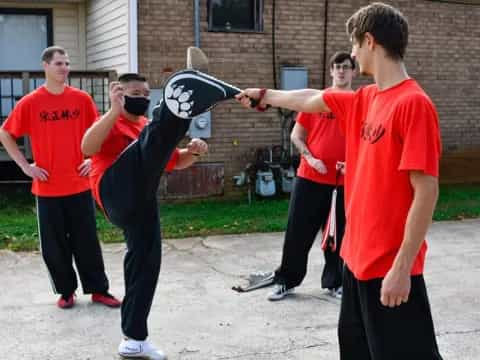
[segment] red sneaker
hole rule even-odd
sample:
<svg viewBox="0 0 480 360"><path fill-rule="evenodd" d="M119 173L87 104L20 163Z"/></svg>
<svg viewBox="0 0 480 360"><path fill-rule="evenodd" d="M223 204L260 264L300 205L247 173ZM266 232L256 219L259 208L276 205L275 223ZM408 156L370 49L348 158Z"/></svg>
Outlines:
<svg viewBox="0 0 480 360"><path fill-rule="evenodd" d="M71 308L75 305L75 301L74 294L71 294L71 295L65 298L63 295L57 300L57 305L59 308L66 309Z"/></svg>
<svg viewBox="0 0 480 360"><path fill-rule="evenodd" d="M93 293L91 298L93 303L94 302L100 303L109 307L116 308L121 306L121 301L117 299L112 295L108 293Z"/></svg>

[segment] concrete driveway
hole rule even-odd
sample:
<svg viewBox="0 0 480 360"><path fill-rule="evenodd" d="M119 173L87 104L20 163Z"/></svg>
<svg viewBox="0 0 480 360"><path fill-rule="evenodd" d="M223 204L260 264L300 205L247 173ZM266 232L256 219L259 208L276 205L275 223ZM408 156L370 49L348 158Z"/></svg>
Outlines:
<svg viewBox="0 0 480 360"><path fill-rule="evenodd" d="M150 319L150 340L166 351L170 359L310 360L331 360L339 358L336 331L339 301L327 296L320 286L320 276L323 263L323 257L318 240L311 254L308 275L303 285L297 289L296 295L276 303L267 302L266 298L269 288L241 294L231 291L231 286L237 284L243 275L260 270L273 270L279 262L283 238L281 233L269 233L170 240L164 241L164 254L161 275ZM60 310L55 305L56 297L51 292L47 273L39 253L14 253L3 251L0 255L0 346L2 359L43 360L64 359L101 360L118 359L116 349L121 337L119 310L105 308L90 302L89 297L78 292L77 306L69 310ZM467 221L434 223L429 236L430 245L425 274L440 348L445 359L474 360L480 357L480 219ZM112 292L119 296L123 294L122 262L123 244L104 246L104 254Z"/></svg>

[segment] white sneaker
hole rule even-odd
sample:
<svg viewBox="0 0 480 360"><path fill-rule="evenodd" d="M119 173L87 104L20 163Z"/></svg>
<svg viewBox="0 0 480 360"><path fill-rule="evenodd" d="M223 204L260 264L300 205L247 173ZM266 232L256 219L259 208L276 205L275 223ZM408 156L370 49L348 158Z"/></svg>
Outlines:
<svg viewBox="0 0 480 360"><path fill-rule="evenodd" d="M148 341L139 341L131 339L123 339L118 348L119 355L125 358L140 358L150 360L166 360L167 356L160 350L155 349Z"/></svg>
<svg viewBox="0 0 480 360"><path fill-rule="evenodd" d="M284 284L275 284L275 285L272 292L268 295L267 299L271 301L275 301L280 300L284 298L288 295L294 293L294 288L289 288Z"/></svg>

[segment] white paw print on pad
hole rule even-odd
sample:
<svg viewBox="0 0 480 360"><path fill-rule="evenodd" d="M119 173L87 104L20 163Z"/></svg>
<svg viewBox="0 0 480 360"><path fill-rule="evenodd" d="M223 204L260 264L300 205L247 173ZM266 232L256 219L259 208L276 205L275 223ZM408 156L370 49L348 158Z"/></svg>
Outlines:
<svg viewBox="0 0 480 360"><path fill-rule="evenodd" d="M173 84L170 88L168 85L165 91L165 100L169 109L178 116L182 118L189 118L191 114L194 101L190 101L191 95L193 94L193 90L184 91L184 85L177 85Z"/></svg>

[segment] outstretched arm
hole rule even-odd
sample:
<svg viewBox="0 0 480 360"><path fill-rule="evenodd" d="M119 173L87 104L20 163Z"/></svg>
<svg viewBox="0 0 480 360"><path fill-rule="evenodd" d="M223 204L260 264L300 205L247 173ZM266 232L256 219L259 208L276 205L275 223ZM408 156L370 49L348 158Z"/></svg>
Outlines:
<svg viewBox="0 0 480 360"><path fill-rule="evenodd" d="M97 121L87 130L83 137L81 144L81 150L85 156L91 156L98 152L118 117L122 113L123 105L124 105L123 88L119 82L112 82L110 85L110 89L109 93L111 104L111 108Z"/></svg>
<svg viewBox="0 0 480 360"><path fill-rule="evenodd" d="M257 88L246 89L236 96L236 99L241 102L244 107L251 108L250 99L260 100L259 106L263 108L269 105L275 107L280 107L299 112L306 112L310 113L327 112L331 111L323 99L323 95L324 91L313 89L292 90L290 91L269 89L264 92L264 96L261 98L261 89Z"/></svg>

